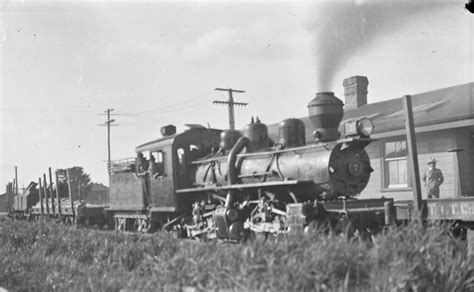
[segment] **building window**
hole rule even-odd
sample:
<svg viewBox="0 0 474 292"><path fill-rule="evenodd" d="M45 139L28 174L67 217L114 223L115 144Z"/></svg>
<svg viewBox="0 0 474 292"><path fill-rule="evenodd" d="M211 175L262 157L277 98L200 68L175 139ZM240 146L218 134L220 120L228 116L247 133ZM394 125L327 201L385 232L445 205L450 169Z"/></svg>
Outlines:
<svg viewBox="0 0 474 292"><path fill-rule="evenodd" d="M407 150L406 140L401 140L399 141L393 141L385 143L384 162L384 188L407 188L409 185L408 177Z"/></svg>

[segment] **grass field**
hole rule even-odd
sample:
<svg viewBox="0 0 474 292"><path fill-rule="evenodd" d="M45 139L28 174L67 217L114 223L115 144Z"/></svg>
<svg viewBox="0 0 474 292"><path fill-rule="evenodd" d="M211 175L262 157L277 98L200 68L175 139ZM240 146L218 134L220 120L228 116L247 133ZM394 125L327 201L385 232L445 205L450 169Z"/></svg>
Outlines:
<svg viewBox="0 0 474 292"><path fill-rule="evenodd" d="M326 291L474 291L474 261L468 259L464 242L452 238L445 228L438 227L424 229L414 226L404 227L376 237L372 243L346 240L343 236L316 234L292 237L284 237L265 241L257 240L237 245L212 242L200 243L174 239L167 234L155 234L151 236L137 236L70 227L49 222L13 222L5 218L0 218L0 287L13 290L71 290L94 291L143 290L189 291L212 290Z"/></svg>

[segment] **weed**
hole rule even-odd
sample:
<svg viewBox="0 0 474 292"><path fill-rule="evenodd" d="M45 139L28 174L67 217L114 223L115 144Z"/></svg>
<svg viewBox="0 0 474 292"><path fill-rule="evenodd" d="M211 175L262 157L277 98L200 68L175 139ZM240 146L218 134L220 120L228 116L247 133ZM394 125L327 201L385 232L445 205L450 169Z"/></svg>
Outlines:
<svg viewBox="0 0 474 292"><path fill-rule="evenodd" d="M169 291L223 289L254 290L367 291L407 290L420 291L468 291L474 289L474 262L467 257L465 243L452 237L445 226L432 226L425 228L413 225L393 229L389 232L375 236L371 243L357 240L348 240L343 236L322 233L263 240L258 239L237 245L212 242L202 243L177 240L168 234L158 233L151 236L130 235L71 227L49 222L16 222L0 219L0 286L12 290L50 290L54 291L71 290L101 291L136 290L165 290Z"/></svg>

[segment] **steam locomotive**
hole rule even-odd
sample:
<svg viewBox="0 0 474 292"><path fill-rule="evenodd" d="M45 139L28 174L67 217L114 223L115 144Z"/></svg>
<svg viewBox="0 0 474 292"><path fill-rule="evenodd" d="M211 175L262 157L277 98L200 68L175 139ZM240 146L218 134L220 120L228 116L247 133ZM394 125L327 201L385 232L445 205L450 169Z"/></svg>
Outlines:
<svg viewBox="0 0 474 292"><path fill-rule="evenodd" d="M371 141L370 136L374 125L366 118L356 121L350 121L339 127L343 116L343 103L330 92L321 92L308 104L309 118L312 124L314 141L305 143L305 125L301 120L292 118L284 120L278 125L279 138L276 142L269 138L267 126L257 119L246 125L242 131L210 129L195 125L181 133L176 133L176 128L171 125L161 128L163 137L136 147L137 158L112 162L110 166L110 205L106 210L106 216L117 230L148 232L159 229L174 231L179 237L204 238L215 238L233 241L241 240L250 234L275 234L291 232L321 224L344 228L351 227L360 230L374 229L389 223L393 206L393 199L358 200L354 198L367 186L372 170L368 154L364 149ZM143 157L143 153L148 154L149 160Z"/></svg>

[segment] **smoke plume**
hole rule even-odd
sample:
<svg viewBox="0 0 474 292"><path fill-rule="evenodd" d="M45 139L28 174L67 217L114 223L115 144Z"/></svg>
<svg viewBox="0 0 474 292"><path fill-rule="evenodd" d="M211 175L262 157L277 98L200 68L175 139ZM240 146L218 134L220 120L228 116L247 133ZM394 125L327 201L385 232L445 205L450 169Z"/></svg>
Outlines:
<svg viewBox="0 0 474 292"><path fill-rule="evenodd" d="M453 2L413 1L406 2L402 1L373 1L342 2L338 1L322 4L317 7L322 16L310 26L316 35L315 41L316 57L316 72L319 90L329 90L335 74L349 58L363 53L362 49L369 47L372 42L380 36L388 34L415 20L417 15L454 4Z"/></svg>

